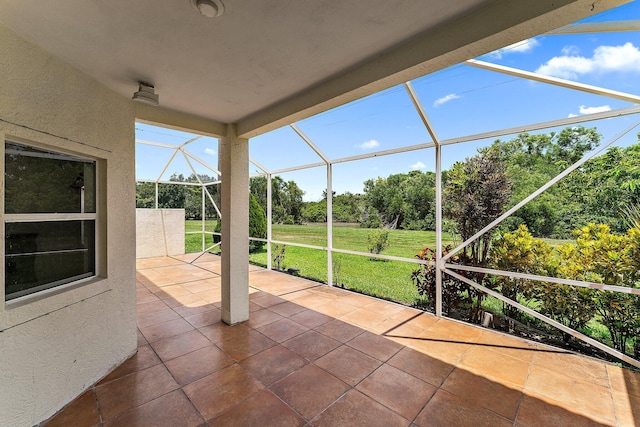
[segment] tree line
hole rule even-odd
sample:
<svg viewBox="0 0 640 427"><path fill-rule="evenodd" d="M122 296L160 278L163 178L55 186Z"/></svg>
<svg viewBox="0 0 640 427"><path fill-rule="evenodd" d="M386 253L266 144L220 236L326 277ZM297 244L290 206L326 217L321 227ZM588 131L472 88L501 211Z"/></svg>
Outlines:
<svg viewBox="0 0 640 427"><path fill-rule="evenodd" d="M523 224L535 237L556 238L570 238L573 230L592 222L608 225L614 232L624 232L626 228L621 213L625 206L634 206L640 204L640 143L624 148L614 147L586 163L509 217L502 227L511 231ZM443 202L445 225L448 230L463 236L464 230L456 230L455 215L466 214L455 210L461 205L454 198L453 189L462 185L473 185L474 181L488 179L486 167L497 164L496 187L490 190L486 197L504 194L507 209L513 206L600 144L601 136L595 128L571 127L556 133L531 135L525 132L510 140L496 140L492 145L480 150L486 153L480 158L471 158L466 162L457 162L443 172ZM347 193L333 195L333 220L337 222L356 223L369 228L383 227L410 230L435 230L435 176L433 172L411 171L364 181L362 194ZM273 176L272 181L272 221L277 224L326 223L326 191L321 201L303 201L304 192L294 180L285 181L281 176ZM187 219L201 219L202 195L200 187L159 184L158 206L162 208L185 208ZM137 183L136 207L155 207L155 187L153 183ZM255 177L250 180L250 192L266 212L267 204L267 177ZM173 174L169 181L197 183L195 175ZM206 218L215 217L215 210L206 196ZM489 213L476 212L479 216L466 215L469 221L483 221L482 216ZM208 190L217 203L218 197L218 186L209 186ZM203 182L211 181L210 177L204 175L200 177ZM483 195L475 194L467 197L477 198Z"/></svg>

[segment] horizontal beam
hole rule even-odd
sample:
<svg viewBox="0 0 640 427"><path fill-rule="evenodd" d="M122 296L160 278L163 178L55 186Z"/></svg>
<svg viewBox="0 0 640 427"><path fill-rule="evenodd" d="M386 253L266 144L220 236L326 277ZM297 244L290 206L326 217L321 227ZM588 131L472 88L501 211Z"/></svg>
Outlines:
<svg viewBox="0 0 640 427"><path fill-rule="evenodd" d="M447 263L444 267L449 269L483 273L513 278L567 285L592 289L602 290L627 294L640 295L640 289L621 286L608 285L599 283L582 281L529 274L470 266L465 265L451 264Z"/></svg>
<svg viewBox="0 0 640 427"><path fill-rule="evenodd" d="M171 110L158 106L153 106L141 103L135 103L136 109L136 121L141 123L159 126L175 130L199 134L202 135L220 138L227 134L227 124L222 123L209 119L182 112Z"/></svg>

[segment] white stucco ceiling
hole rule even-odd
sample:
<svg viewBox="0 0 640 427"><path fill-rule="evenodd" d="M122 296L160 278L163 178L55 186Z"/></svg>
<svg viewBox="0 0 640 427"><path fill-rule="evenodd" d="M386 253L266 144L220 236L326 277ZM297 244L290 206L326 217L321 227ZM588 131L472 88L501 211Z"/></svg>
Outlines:
<svg viewBox="0 0 640 427"><path fill-rule="evenodd" d="M27 0L0 0L0 21L28 40L75 65L121 95L130 97L137 88L137 80L155 84L162 108L210 119L223 123L246 123L245 131L254 131L303 110L311 114L310 106L326 102L328 107L350 100L341 96L376 81L378 91L399 81L383 79L405 69L495 34L503 34L500 38L469 50L469 57L522 39L536 33L537 28L513 30L514 25L521 24L562 7L570 8L547 23L548 29L565 24L589 13L590 3L582 0L521 0L351 0L347 1L293 0L223 0L226 9L223 16L211 19L199 15L188 0L76 0L51 1ZM623 1L607 0L594 13ZM419 70L424 73L448 64L443 63ZM351 99L365 94L351 93Z"/></svg>

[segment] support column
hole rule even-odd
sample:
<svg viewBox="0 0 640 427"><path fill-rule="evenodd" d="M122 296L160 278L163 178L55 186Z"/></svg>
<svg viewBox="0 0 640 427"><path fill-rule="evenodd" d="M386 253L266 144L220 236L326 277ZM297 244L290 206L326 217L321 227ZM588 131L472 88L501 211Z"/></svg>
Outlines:
<svg viewBox="0 0 640 427"><path fill-rule="evenodd" d="M227 125L227 137L219 139L219 164L222 176L221 190L222 214L222 280L221 285L222 321L230 325L236 324L248 320L249 316L249 279L248 275L249 233L249 169L248 140L236 137L236 125Z"/></svg>

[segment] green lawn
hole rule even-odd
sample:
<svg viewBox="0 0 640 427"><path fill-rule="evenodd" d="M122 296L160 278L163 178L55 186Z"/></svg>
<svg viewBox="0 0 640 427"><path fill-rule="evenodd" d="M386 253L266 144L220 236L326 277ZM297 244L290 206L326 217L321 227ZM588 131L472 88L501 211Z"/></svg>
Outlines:
<svg viewBox="0 0 640 427"><path fill-rule="evenodd" d="M411 273L418 265L398 261L372 260L367 257L334 253L333 260L334 282L338 279L339 283L347 288L375 296L408 304L413 304L420 298L410 278ZM286 247L286 253L282 268L300 268L300 275L323 283L327 283L327 255L325 251L298 247L290 245ZM423 231L389 230L389 248L382 254L413 258L418 251L426 246L435 247L435 232ZM273 239L319 246L327 246L326 225L273 225ZM367 252L367 237L371 230L352 226L334 226L333 231L333 248ZM202 250L202 238L200 234L186 235L186 252L198 252ZM250 262L260 265L267 266L267 255L266 248L260 252L250 255ZM202 226L200 221L186 221L186 231L200 231ZM206 221L206 231L213 231L216 221ZM206 246L211 245L211 237L206 235Z"/></svg>

